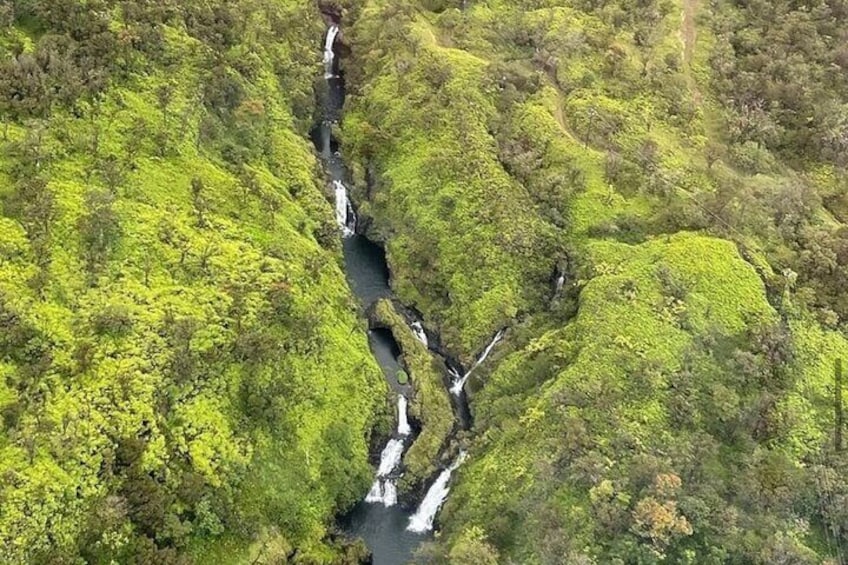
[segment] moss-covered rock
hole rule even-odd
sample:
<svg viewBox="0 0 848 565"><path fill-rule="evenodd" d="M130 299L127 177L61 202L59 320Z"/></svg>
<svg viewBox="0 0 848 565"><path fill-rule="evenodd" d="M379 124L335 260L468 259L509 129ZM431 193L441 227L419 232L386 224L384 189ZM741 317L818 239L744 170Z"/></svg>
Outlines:
<svg viewBox="0 0 848 565"><path fill-rule="evenodd" d="M445 386L445 367L415 336L404 317L396 310L391 300L383 299L376 303L373 312L374 322L391 329L402 352L402 362L408 370L414 393L410 403L410 415L420 424L421 432L404 455L405 474L400 485L402 491L415 491L439 469L439 455L446 446L446 441L456 425L448 392Z"/></svg>

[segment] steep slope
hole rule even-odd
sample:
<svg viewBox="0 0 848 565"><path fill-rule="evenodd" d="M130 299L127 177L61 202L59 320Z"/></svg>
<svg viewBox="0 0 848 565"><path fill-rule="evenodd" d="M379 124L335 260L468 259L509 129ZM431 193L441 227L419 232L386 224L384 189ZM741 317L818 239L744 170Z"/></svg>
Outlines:
<svg viewBox="0 0 848 565"><path fill-rule="evenodd" d="M305 562L330 562L341 553L329 540L333 516L356 501L369 484L368 443L373 422L385 410L385 384L371 355L341 268L340 248L316 161L304 136L311 118L313 77L320 75L321 18L315 6L289 1L190 2L0 2L0 98L3 108L0 240L0 412L0 562L63 563L281 562L296 554Z"/></svg>
<svg viewBox="0 0 848 565"><path fill-rule="evenodd" d="M742 6L724 1L698 7L668 2L366 2L348 2L350 106L343 127L346 152L353 157L362 209L373 216L372 232L385 239L397 293L440 329L450 352L467 362L499 328L510 326L505 342L470 380L476 437L441 520L445 534L431 551L436 561L549 563L570 562L816 562L837 557L845 541L843 453L834 453L834 364L847 353L843 282L848 274L848 229L844 226L846 105L845 6L839 2Z"/></svg>

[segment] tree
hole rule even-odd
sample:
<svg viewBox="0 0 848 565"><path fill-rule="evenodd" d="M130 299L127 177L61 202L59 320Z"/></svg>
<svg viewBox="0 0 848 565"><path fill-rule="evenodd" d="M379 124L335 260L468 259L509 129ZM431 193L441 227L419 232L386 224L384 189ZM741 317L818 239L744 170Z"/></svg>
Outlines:
<svg viewBox="0 0 848 565"><path fill-rule="evenodd" d="M453 545L448 556L449 562L455 565L497 565L500 561L498 553L487 541L484 529L477 526L472 526L464 531Z"/></svg>
<svg viewBox="0 0 848 565"><path fill-rule="evenodd" d="M167 126L168 120L168 111L171 104L172 103L176 88L172 82L167 82L159 86L158 86L156 90L157 104L159 109L162 113L163 119L163 125Z"/></svg>
<svg viewBox="0 0 848 565"><path fill-rule="evenodd" d="M204 197L205 187L203 182L200 178L196 176L192 178L191 185L192 202L198 221L198 226L202 228L206 227L205 214L208 209L208 204L206 198Z"/></svg>
<svg viewBox="0 0 848 565"><path fill-rule="evenodd" d="M24 178L17 183L15 193L7 201L6 209L9 214L18 218L26 231L38 265L43 269L49 265L51 252L50 248L52 225L56 218L57 214L55 203L55 197L46 180L38 176Z"/></svg>
<svg viewBox="0 0 848 565"><path fill-rule="evenodd" d="M118 244L121 234L120 218L114 208L115 196L108 191L94 189L87 192L84 198L84 213L78 221L83 259L91 276L103 268Z"/></svg>

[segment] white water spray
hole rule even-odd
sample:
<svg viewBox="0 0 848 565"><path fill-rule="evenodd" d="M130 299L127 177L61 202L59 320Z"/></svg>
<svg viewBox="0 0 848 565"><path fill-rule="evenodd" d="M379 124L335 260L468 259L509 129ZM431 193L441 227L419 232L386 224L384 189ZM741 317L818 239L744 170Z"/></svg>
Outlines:
<svg viewBox="0 0 848 565"><path fill-rule="evenodd" d="M344 237L349 237L353 235L355 231L355 216L347 193L347 189L342 182L337 180L333 182L335 197L335 214L337 223L342 230Z"/></svg>
<svg viewBox="0 0 848 565"><path fill-rule="evenodd" d="M388 476L397 468L400 463L404 447L403 439L391 439L381 453L381 457L376 478L365 500L370 503L381 503L388 507L394 505L397 501L397 492L394 480Z"/></svg>
<svg viewBox="0 0 848 565"><path fill-rule="evenodd" d="M453 383L450 388L451 393L458 397L461 394L468 379L473 371L483 363L489 355L493 349L503 338L505 330L500 330L495 336L476 361L469 371L466 372L464 376L460 377L455 371L451 370L451 372Z"/></svg>
<svg viewBox="0 0 848 565"><path fill-rule="evenodd" d="M397 502L397 491L396 486L393 480L386 480L384 484L383 497L383 502L384 506L389 507L395 505Z"/></svg>
<svg viewBox="0 0 848 565"><path fill-rule="evenodd" d="M365 499L369 503L381 503L387 507L391 507L397 503L397 489L392 479L376 479Z"/></svg>
<svg viewBox="0 0 848 565"><path fill-rule="evenodd" d="M556 293L558 296L561 292L564 286L565 281L565 277L564 273L559 275L556 282Z"/></svg>
<svg viewBox="0 0 848 565"><path fill-rule="evenodd" d="M399 395L398 400L398 426L397 431L400 436L408 436L411 432L411 428L408 419L407 411L408 405L406 397L402 395Z"/></svg>
<svg viewBox="0 0 848 565"><path fill-rule="evenodd" d="M328 28L327 34L325 39L324 54L325 78L328 79L335 77L333 70L335 54L334 51L334 47L335 41L339 33L339 28L337 25L333 25Z"/></svg>
<svg viewBox="0 0 848 565"><path fill-rule="evenodd" d="M381 453L381 458L377 473L378 477L387 477L398 465L401 459L404 446L402 440L398 439L391 439Z"/></svg>
<svg viewBox="0 0 848 565"><path fill-rule="evenodd" d="M423 533L427 531L432 530L435 517L438 511L444 502L450 490L448 485L451 475L462 463L466 457L466 453L462 451L452 465L442 472L427 492L418 509L411 518L406 530L418 533Z"/></svg>
<svg viewBox="0 0 848 565"><path fill-rule="evenodd" d="M411 328L416 338L422 343L426 346L428 346L428 339L425 331L421 322L416 321L411 324Z"/></svg>

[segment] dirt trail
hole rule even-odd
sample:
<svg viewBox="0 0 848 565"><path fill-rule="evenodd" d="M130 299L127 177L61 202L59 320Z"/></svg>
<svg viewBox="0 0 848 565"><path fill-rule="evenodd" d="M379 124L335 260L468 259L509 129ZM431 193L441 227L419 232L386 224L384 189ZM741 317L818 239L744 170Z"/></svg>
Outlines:
<svg viewBox="0 0 848 565"><path fill-rule="evenodd" d="M683 10L682 27L681 31L683 43L683 59L685 64L689 65L692 59L697 35L695 20L696 13L698 8L699 0L683 0Z"/></svg>
<svg viewBox="0 0 848 565"><path fill-rule="evenodd" d="M683 7L681 27L681 38L683 50L682 56L688 84L692 93L693 100L696 105L700 107L703 101L701 93L691 72L691 65L695 49L697 37L697 30L695 20L699 5L700 0L683 0Z"/></svg>

